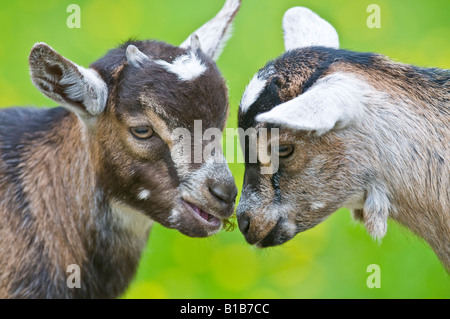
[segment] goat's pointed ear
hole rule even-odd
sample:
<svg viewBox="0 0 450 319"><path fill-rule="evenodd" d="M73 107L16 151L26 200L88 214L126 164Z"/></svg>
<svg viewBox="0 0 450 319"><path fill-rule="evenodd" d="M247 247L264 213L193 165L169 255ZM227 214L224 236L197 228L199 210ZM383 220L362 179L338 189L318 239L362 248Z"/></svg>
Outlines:
<svg viewBox="0 0 450 319"><path fill-rule="evenodd" d="M226 0L225 4L216 16L194 32L198 36L203 52L214 60L218 59L226 42L229 38L231 34L231 26L234 18L241 5L241 0ZM192 34L179 46L183 48L188 48L191 46L192 40L191 41Z"/></svg>
<svg viewBox="0 0 450 319"><path fill-rule="evenodd" d="M269 123L297 130L312 131L319 136L334 128L342 128L346 126L361 115L367 102L370 88L366 82L355 77L349 74L341 73L334 73L319 80L309 89L305 92L291 100L274 107L272 110L261 114L256 117L256 121Z"/></svg>
<svg viewBox="0 0 450 319"><path fill-rule="evenodd" d="M323 46L338 49L339 47L339 39L336 31L333 26L309 9L302 7L294 7L286 11L283 18L283 27L285 47L286 51L297 48L313 46Z"/></svg>
<svg viewBox="0 0 450 319"><path fill-rule="evenodd" d="M34 85L46 96L83 117L89 117L98 115L105 109L108 93L106 84L94 70L81 67L62 56L45 43L38 43L32 48L29 58L31 79Z"/></svg>

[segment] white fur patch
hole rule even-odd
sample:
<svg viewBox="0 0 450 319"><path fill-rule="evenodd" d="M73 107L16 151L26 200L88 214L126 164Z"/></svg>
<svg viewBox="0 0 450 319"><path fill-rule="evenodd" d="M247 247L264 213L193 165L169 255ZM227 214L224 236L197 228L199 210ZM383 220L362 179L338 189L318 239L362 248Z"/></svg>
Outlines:
<svg viewBox="0 0 450 319"><path fill-rule="evenodd" d="M172 63L162 60L154 61L158 64L164 67L167 71L172 73L176 75L182 81L187 81L192 80L202 75L207 69L207 68L197 56L194 52L190 52L182 56L177 57Z"/></svg>
<svg viewBox="0 0 450 319"><path fill-rule="evenodd" d="M144 200L148 199L150 195L150 191L145 189L141 191L140 191L138 195L138 197L140 200Z"/></svg>
<svg viewBox="0 0 450 319"><path fill-rule="evenodd" d="M148 232L150 228L153 224L153 220L151 219L143 213L123 203L115 201L111 203L111 210L113 215L117 220L120 224L122 228L134 234L140 238L145 242L147 238Z"/></svg>
<svg viewBox="0 0 450 319"><path fill-rule="evenodd" d="M287 10L283 18L283 26L285 47L286 51L297 48L313 46L323 46L338 49L339 47L339 39L336 30L326 21L309 9L302 7L294 7L288 10Z"/></svg>
<svg viewBox="0 0 450 319"><path fill-rule="evenodd" d="M240 108L243 113L247 112L248 108L255 102L263 90L266 84L266 80L264 79L260 79L258 73L254 75L254 76L246 88L242 97L241 101Z"/></svg>
<svg viewBox="0 0 450 319"><path fill-rule="evenodd" d="M368 98L374 90L367 82L359 79L353 74L337 72L318 80L309 90L297 97L291 100L281 104L268 111L257 116L256 120L260 122L266 122L280 125L298 130L315 131L318 136L322 135L335 127L340 128L344 127L363 113Z"/></svg>
<svg viewBox="0 0 450 319"><path fill-rule="evenodd" d="M311 209L314 210L318 210L324 207L325 205L324 203L320 202L313 202L311 205Z"/></svg>
<svg viewBox="0 0 450 319"><path fill-rule="evenodd" d="M180 213L177 209L173 209L171 212L171 213L168 218L168 219L172 226L177 227L180 225L179 219L180 217Z"/></svg>

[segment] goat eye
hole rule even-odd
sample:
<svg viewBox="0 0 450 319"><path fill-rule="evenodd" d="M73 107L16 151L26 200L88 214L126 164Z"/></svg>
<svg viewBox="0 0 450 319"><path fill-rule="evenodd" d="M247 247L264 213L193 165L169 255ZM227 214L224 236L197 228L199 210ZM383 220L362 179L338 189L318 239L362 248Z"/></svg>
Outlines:
<svg viewBox="0 0 450 319"><path fill-rule="evenodd" d="M153 131L151 127L147 126L136 126L138 127L134 127L130 128L130 131L136 138L141 139L147 139L149 138L153 135Z"/></svg>
<svg viewBox="0 0 450 319"><path fill-rule="evenodd" d="M288 144L284 145L280 145L276 148L274 149L276 154L278 154L279 157L283 157L285 158L289 156L293 153L294 149L295 148L291 145Z"/></svg>

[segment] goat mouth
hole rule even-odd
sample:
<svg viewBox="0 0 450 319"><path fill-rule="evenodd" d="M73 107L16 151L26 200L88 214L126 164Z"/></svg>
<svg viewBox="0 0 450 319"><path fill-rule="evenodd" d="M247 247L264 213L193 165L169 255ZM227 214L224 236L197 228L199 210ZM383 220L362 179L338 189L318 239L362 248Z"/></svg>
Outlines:
<svg viewBox="0 0 450 319"><path fill-rule="evenodd" d="M192 203L185 200L183 200L183 202L190 212L191 211L194 215L196 217L203 222L206 222L209 226L218 227L221 225L221 220L218 218L208 213L196 205Z"/></svg>
<svg viewBox="0 0 450 319"><path fill-rule="evenodd" d="M280 217L274 227L270 230L268 234L254 244L256 247L261 248L265 248L267 247L279 245L283 243L289 239L287 238L283 238L283 236L280 236L281 219Z"/></svg>

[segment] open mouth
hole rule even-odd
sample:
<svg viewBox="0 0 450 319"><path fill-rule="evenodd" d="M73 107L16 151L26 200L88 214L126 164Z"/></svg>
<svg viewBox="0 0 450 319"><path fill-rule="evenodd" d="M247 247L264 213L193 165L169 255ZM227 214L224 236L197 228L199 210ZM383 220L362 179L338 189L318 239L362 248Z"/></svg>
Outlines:
<svg viewBox="0 0 450 319"><path fill-rule="evenodd" d="M208 213L200 208L194 204L191 203L184 200L183 201L188 208L193 212L195 216L199 217L202 221L206 222L207 224L211 226L216 227L221 225L221 220L218 218Z"/></svg>

